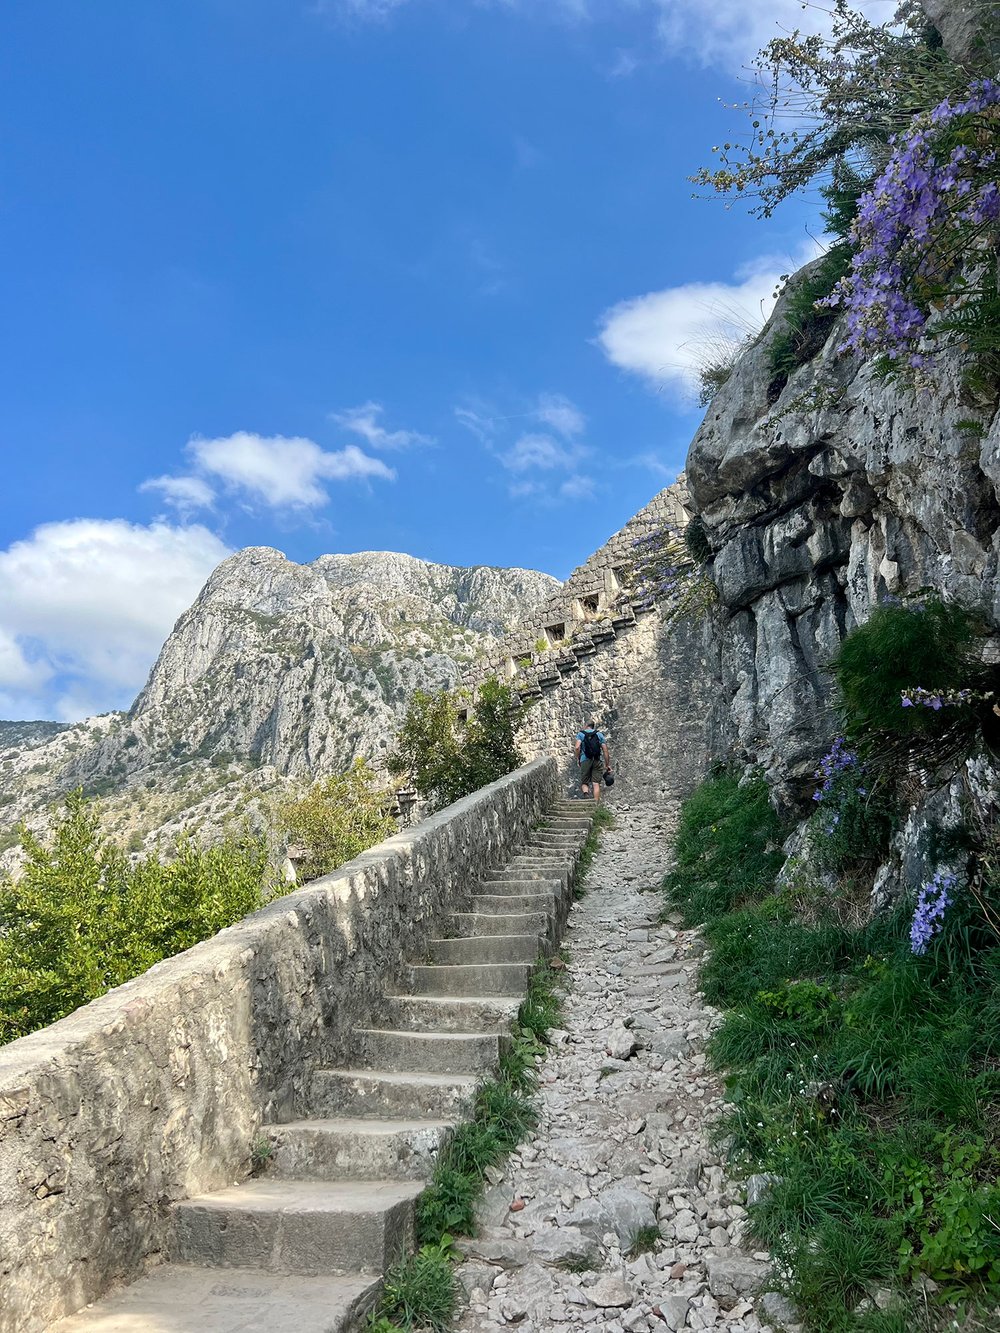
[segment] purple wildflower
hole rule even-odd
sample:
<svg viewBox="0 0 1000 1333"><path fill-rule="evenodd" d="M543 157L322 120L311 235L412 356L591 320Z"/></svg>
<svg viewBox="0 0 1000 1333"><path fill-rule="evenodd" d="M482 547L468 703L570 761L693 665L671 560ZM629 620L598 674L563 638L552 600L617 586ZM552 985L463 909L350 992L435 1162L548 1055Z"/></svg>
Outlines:
<svg viewBox="0 0 1000 1333"><path fill-rule="evenodd" d="M1000 187L996 179L997 153L964 142L951 146L945 141L956 121L983 120L991 129L989 113L1000 104L1000 85L991 79L972 83L967 99L954 102L947 98L928 114L917 119L908 133L894 138L890 160L870 190L861 197L852 236L855 250L850 271L821 305L844 308L847 328L841 349L867 357L881 356L891 363L921 370L927 359L917 348L925 333L930 307L925 295L940 285L945 269L954 258L967 254L974 236L1000 219Z"/></svg>
<svg viewBox="0 0 1000 1333"><path fill-rule="evenodd" d="M924 954L931 940L942 928L944 915L953 901L952 894L958 883L955 875L939 870L920 890L910 930L911 951L918 956Z"/></svg>

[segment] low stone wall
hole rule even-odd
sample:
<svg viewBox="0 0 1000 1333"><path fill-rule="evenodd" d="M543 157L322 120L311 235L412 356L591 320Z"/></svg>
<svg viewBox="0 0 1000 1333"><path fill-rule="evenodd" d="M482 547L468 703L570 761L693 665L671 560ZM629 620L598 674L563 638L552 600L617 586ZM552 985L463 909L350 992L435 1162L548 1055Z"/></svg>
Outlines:
<svg viewBox="0 0 1000 1333"><path fill-rule="evenodd" d="M32 1333L102 1295L114 1282L131 1280L165 1252L172 1202L233 1183L247 1174L251 1145L262 1121L293 1117L313 1066L347 1062L352 1028L372 1013L407 958L421 957L438 917L461 906L484 871L504 864L557 793L557 765L541 759L372 849L334 873L307 885L42 1031L0 1048L0 1333Z"/></svg>

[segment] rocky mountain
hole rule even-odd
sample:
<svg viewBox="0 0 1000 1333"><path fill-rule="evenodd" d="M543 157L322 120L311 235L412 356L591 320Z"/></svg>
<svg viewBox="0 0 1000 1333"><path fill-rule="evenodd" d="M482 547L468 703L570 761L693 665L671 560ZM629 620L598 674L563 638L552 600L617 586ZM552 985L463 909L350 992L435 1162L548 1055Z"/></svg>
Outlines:
<svg viewBox="0 0 1000 1333"><path fill-rule="evenodd" d="M67 729L69 725L49 721L0 721L0 750L15 747L39 744Z"/></svg>
<svg viewBox="0 0 1000 1333"><path fill-rule="evenodd" d="M285 780L344 770L359 755L377 762L385 755L412 690L454 686L464 667L560 585L550 576L530 571L487 567L455 568L383 551L323 557L301 566L270 548L248 548L222 562L166 641L146 685L129 712L89 720L44 739L45 724L8 724L15 742L0 751L0 844L17 840L13 831L19 819L35 820L63 792L77 786L105 798L113 827L137 841L153 830L217 822L250 792L264 790Z"/></svg>

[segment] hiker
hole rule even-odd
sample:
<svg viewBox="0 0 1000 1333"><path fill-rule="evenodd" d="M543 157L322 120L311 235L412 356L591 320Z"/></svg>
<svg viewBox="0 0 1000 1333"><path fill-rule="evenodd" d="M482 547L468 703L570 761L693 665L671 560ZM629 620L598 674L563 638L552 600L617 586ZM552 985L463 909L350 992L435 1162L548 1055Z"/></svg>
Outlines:
<svg viewBox="0 0 1000 1333"><path fill-rule="evenodd" d="M611 759L605 735L597 729L595 721L590 721L586 728L577 734L575 745L575 754L581 769L581 791L585 796L590 794L588 789L592 787L594 800L599 803L601 795L601 782L604 777L611 774Z"/></svg>

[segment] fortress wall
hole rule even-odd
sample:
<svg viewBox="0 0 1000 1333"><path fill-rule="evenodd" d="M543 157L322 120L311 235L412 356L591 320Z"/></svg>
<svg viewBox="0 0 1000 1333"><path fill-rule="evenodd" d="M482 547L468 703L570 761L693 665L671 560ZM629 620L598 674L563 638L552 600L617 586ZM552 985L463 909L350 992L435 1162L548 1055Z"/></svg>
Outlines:
<svg viewBox="0 0 1000 1333"><path fill-rule="evenodd" d="M262 1121L292 1118L313 1066L345 1063L352 1028L371 1015L406 960L422 956L438 917L465 904L476 879L511 856L557 792L556 764L535 761L172 959L46 1029L0 1048L0 1333L34 1333L67 1312L75 1311L164 1255L171 1202L232 1184L247 1175L252 1144Z"/></svg>
<svg viewBox="0 0 1000 1333"><path fill-rule="evenodd" d="M578 729L593 717L608 737L616 773L614 798L636 803L680 799L687 795L704 775L717 744L718 672L716 642L708 619L680 619L667 625L657 611L641 617L632 627L579 660L579 666L530 707L518 738L523 752L532 756L551 755L557 759L565 792L576 791L578 780L572 745Z"/></svg>

